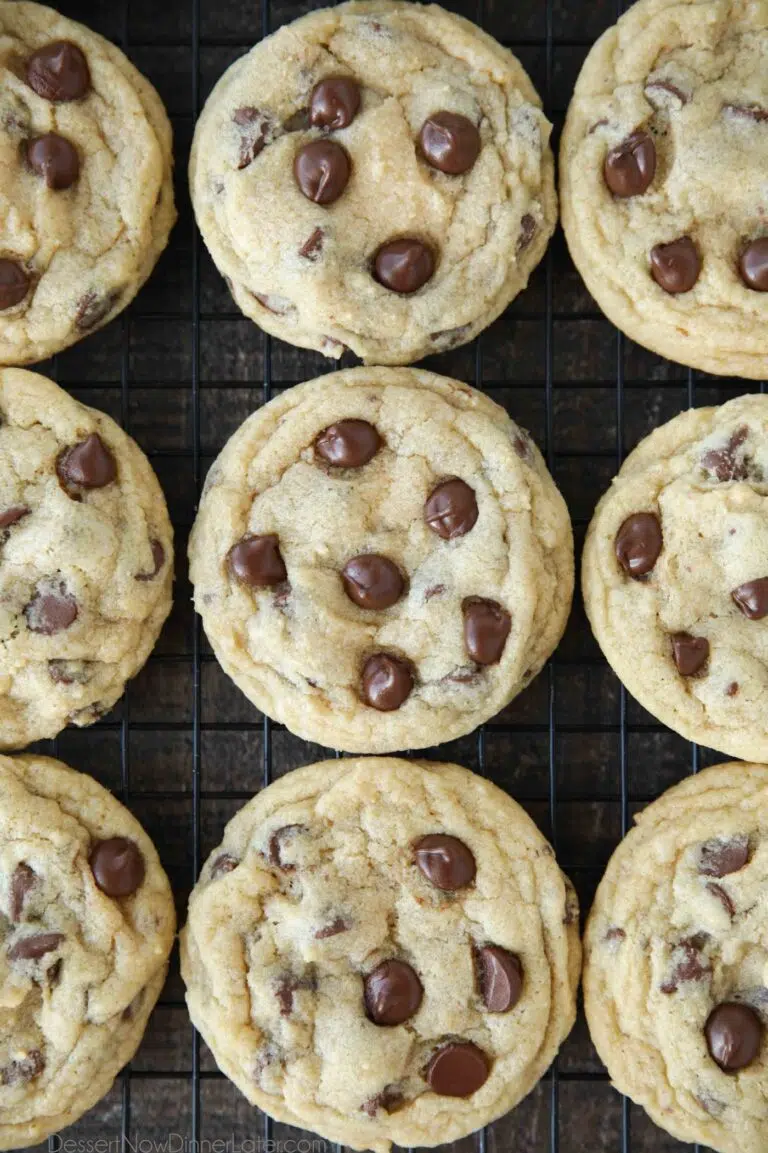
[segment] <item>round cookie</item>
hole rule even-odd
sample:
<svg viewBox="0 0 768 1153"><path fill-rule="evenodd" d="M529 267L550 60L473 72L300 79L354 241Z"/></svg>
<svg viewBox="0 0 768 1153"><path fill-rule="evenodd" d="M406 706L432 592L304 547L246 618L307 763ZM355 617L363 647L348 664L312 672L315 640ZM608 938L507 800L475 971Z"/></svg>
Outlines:
<svg viewBox="0 0 768 1153"><path fill-rule="evenodd" d="M768 234L765 219L764 175L768 164L768 71L768 7L750 0L639 0L593 47L582 69L568 113L561 146L561 194L563 223L571 254L592 295L609 318L632 339L661 355L708 372L762 379L768 375L768 352L764 335L768 314Z"/></svg>
<svg viewBox="0 0 768 1153"><path fill-rule="evenodd" d="M515 57L472 23L435 5L371 0L315 11L281 28L227 70L210 97L196 128L190 166L192 199L203 238L242 311L268 332L288 342L338 358L348 348L368 362L401 365L470 341L496 318L525 285L544 252L558 218L549 130L532 83Z"/></svg>
<svg viewBox="0 0 768 1153"><path fill-rule="evenodd" d="M170 124L158 94L114 45L85 27L39 4L18 1L0 3L0 238L0 364L22 364L45 359L106 323L129 303L150 274L166 243L175 218L172 177L172 140Z"/></svg>
<svg viewBox="0 0 768 1153"><path fill-rule="evenodd" d="M524 811L496 786L460 767L390 759L341 759L296 770L261 792L228 824L222 845L209 857L190 901L189 922L182 934L182 967L190 1013L223 1071L254 1104L279 1120L304 1127L352 1148L386 1153L390 1146L428 1146L456 1140L505 1113L535 1086L573 1025L581 956L576 894L557 866L552 849Z"/></svg>
<svg viewBox="0 0 768 1153"><path fill-rule="evenodd" d="M191 576L204 628L223 668L257 707L306 739L352 752L382 752L425 747L464 735L501 710L535 676L561 637L570 608L573 579L573 542L567 510L535 446L498 405L468 385L411 369L371 368L344 371L292 388L253 414L232 437L209 473L190 543Z"/></svg>
<svg viewBox="0 0 768 1153"><path fill-rule="evenodd" d="M737 757L768 762L768 720L764 706L768 693L768 396L745 396L720 407L685 412L647 437L629 457L598 507L587 535L583 561L583 598L593 631L610 665L641 705L685 738Z"/></svg>
<svg viewBox="0 0 768 1153"><path fill-rule="evenodd" d="M768 991L766 987L766 880L768 876L768 766L732 763L706 770L670 790L637 817L637 825L615 851L597 893L585 936L585 1005L592 1038L616 1088L646 1109L655 1122L678 1139L726 1153L764 1153L768 1098Z"/></svg>
<svg viewBox="0 0 768 1153"><path fill-rule="evenodd" d="M169 884L151 841L131 814L91 778L43 756L0 757L0 1102L0 1149L16 1149L35 1144L78 1119L108 1092L118 1072L134 1055L164 982L175 929L175 912Z"/></svg>
<svg viewBox="0 0 768 1153"><path fill-rule="evenodd" d="M87 726L109 711L147 659L170 609L173 577L172 532L162 492L150 464L136 444L109 417L79 403L46 378L20 369L0 369L0 749L20 748L37 739L53 737L69 723Z"/></svg>

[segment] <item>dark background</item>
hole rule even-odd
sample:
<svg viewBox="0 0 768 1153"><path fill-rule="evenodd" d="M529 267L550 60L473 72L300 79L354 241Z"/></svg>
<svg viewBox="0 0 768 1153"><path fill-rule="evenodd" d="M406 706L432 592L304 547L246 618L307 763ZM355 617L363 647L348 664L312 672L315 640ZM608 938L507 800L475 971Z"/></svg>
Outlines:
<svg viewBox="0 0 768 1153"><path fill-rule="evenodd" d="M176 892L181 918L201 861L219 843L225 822L265 782L327 754L261 717L218 668L193 613L185 552L199 488L211 461L244 418L278 390L332 369L332 362L268 338L237 311L196 233L186 183L187 157L196 114L222 71L264 34L323 3L279 0L60 0L61 11L113 39L157 86L175 125L179 219L167 253L131 308L103 330L41 367L82 400L116 417L147 452L166 492L177 535L176 606L154 654L116 711L90 730L69 730L44 747L122 795L156 842ZM569 505L579 547L589 518L625 453L655 427L691 404L719 403L758 386L705 376L664 361L626 340L603 318L573 269L559 231L530 286L478 343L426 361L427 367L483 387L535 436ZM577 598L569 628L554 660L526 692L481 732L433 751L432 755L484 772L521 802L550 837L587 910L601 872L634 812L690 771L722 758L694 748L653 721L622 689L602 658ZM221 1074L189 1024L175 958L171 977L138 1056L101 1105L64 1137L167 1141L170 1131L190 1140L297 1139L303 1135L260 1115ZM612 1090L581 1018L552 1071L514 1113L457 1145L457 1153L670 1153L684 1149ZM445 6L477 21L516 52L530 73L555 127L555 145L579 67L595 38L618 17L617 0L444 0Z"/></svg>

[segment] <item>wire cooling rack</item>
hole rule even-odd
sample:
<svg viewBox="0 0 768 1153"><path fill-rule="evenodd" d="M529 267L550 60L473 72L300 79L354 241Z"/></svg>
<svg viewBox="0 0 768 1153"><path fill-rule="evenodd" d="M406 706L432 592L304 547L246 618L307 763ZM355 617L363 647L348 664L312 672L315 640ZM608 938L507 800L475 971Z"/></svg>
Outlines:
<svg viewBox="0 0 768 1153"><path fill-rule="evenodd" d="M194 123L208 92L224 69L265 33L324 3L315 0L58 0L61 10L114 40L157 86L171 114L175 130L180 221L155 274L129 310L105 329L41 367L76 396L116 417L146 450L165 489L177 535L176 606L154 654L117 709L91 730L69 730L44 748L100 780L124 799L155 840L175 889L181 918L201 862L220 839L225 822L258 788L293 768L329 755L258 715L218 668L192 611L184 551L202 481L213 458L246 415L283 388L331 369L330 362L265 336L236 310L195 229L186 184L186 164ZM692 404L720 403L757 386L691 372L640 349L605 321L576 275L559 232L527 290L478 342L427 361L428 367L482 387L535 436L570 507L579 548L593 509L627 451L653 428ZM627 696L599 654L578 599L568 631L554 659L524 694L479 733L429 752L437 759L454 760L494 779L524 805L551 840L587 909L608 857L638 809L686 774L718 758L666 731ZM103 1102L78 1124L48 1143L51 1153L156 1153L323 1153L328 1146L313 1136L273 1122L252 1108L220 1073L188 1021L175 958L171 976L138 1055ZM670 1153L684 1149L612 1090L581 1019L546 1078L512 1114L456 1145L456 1153ZM593 40L621 14L615 0L442 0L445 6L476 21L518 54L541 94L557 140L576 75Z"/></svg>

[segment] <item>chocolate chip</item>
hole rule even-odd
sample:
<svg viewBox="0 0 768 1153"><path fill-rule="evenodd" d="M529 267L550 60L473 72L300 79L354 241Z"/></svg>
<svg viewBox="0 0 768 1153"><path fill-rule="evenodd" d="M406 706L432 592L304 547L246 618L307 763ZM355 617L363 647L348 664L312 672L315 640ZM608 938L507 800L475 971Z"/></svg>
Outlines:
<svg viewBox="0 0 768 1153"><path fill-rule="evenodd" d="M273 294L262 294L255 291L250 294L268 311L277 316L287 316L296 312L296 306L287 298Z"/></svg>
<svg viewBox="0 0 768 1153"><path fill-rule="evenodd" d="M360 107L361 99L360 87L356 80L346 76L330 76L319 82L314 88L310 98L309 117L312 126L332 130L347 128L355 118Z"/></svg>
<svg viewBox="0 0 768 1153"><path fill-rule="evenodd" d="M135 842L125 837L115 837L97 843L91 853L89 863L96 883L99 889L111 898L122 898L131 896L136 893L143 883L146 872L145 862L142 854Z"/></svg>
<svg viewBox="0 0 768 1153"><path fill-rule="evenodd" d="M676 993L681 983L702 981L711 974L711 967L706 958L702 956L702 950L705 944L706 938L697 936L680 941L673 952L673 968L671 974L661 985L661 992L667 995Z"/></svg>
<svg viewBox="0 0 768 1153"><path fill-rule="evenodd" d="M375 1024L385 1026L396 1026L410 1019L418 1012L423 996L423 988L419 977L410 965L400 960L392 959L383 962L364 978L364 1002L367 1015Z"/></svg>
<svg viewBox="0 0 768 1153"><path fill-rule="evenodd" d="M363 667L361 679L361 699L372 708L385 712L393 711L400 708L408 698L414 687L414 675L411 665L403 660L385 653L377 653L368 658Z"/></svg>
<svg viewBox="0 0 768 1153"><path fill-rule="evenodd" d="M686 105L689 101L689 97L683 90L673 83L664 79L654 79L648 81L644 90L646 97L650 98L649 94L653 93L657 91L674 96L679 101L682 106Z"/></svg>
<svg viewBox="0 0 768 1153"><path fill-rule="evenodd" d="M315 452L330 465L340 468L356 468L367 464L376 454L382 446L383 442L376 428L367 421L355 419L346 419L329 426L318 437L315 442Z"/></svg>
<svg viewBox="0 0 768 1153"><path fill-rule="evenodd" d="M52 659L48 661L48 673L53 683L67 686L75 683L80 684L87 684L91 677L91 661Z"/></svg>
<svg viewBox="0 0 768 1153"><path fill-rule="evenodd" d="M742 278L747 287L760 292L768 292L768 237L762 237L751 242L743 251L741 255L739 265Z"/></svg>
<svg viewBox="0 0 768 1153"><path fill-rule="evenodd" d="M529 462L533 459L533 454L530 442L524 434L516 434L513 440L513 446L516 453L522 460Z"/></svg>
<svg viewBox="0 0 768 1153"><path fill-rule="evenodd" d="M496 664L501 660L511 628L511 616L502 606L495 601L483 598L465 598L462 604L464 623L464 639L468 655L479 664L484 666Z"/></svg>
<svg viewBox="0 0 768 1153"><path fill-rule="evenodd" d="M29 1050L24 1057L14 1059L7 1065L0 1068L0 1086L11 1086L19 1084L26 1084L40 1076L45 1067L45 1061L42 1054L39 1050Z"/></svg>
<svg viewBox="0 0 768 1153"><path fill-rule="evenodd" d="M430 601L433 597L443 595L446 590L446 586L443 584L437 584L426 589L424 595L425 601Z"/></svg>
<svg viewBox="0 0 768 1153"><path fill-rule="evenodd" d="M24 862L20 862L16 867L12 876L10 886L9 917L12 922L18 922L21 918L26 898L35 885L37 877L33 869Z"/></svg>
<svg viewBox="0 0 768 1153"><path fill-rule="evenodd" d="M293 996L299 987L299 981L294 977L290 975L283 975L278 981L275 990L275 994L280 1005L280 1015L283 1017L289 1017L293 1010Z"/></svg>
<svg viewBox="0 0 768 1153"><path fill-rule="evenodd" d="M305 197L317 204L327 205L337 201L346 188L350 178L351 166L348 154L342 146L330 139L318 139L310 142L300 149L295 158L294 165L294 175L299 188Z"/></svg>
<svg viewBox="0 0 768 1153"><path fill-rule="evenodd" d="M95 489L105 487L117 478L117 468L114 456L98 434L92 433L84 440L63 451L59 456L56 463L56 471L63 488L71 495L79 489Z"/></svg>
<svg viewBox="0 0 768 1153"><path fill-rule="evenodd" d="M445 110L436 112L424 122L419 137L422 153L431 166L449 175L461 175L472 169L480 153L481 147L481 138L477 126L465 116Z"/></svg>
<svg viewBox="0 0 768 1153"><path fill-rule="evenodd" d="M739 871L748 864L750 857L750 843L748 837L739 835L726 840L712 840L702 845L698 871L702 875L720 878Z"/></svg>
<svg viewBox="0 0 768 1153"><path fill-rule="evenodd" d="M453 891L464 888L472 883L476 874L476 863L472 852L464 842L453 836L441 833L425 835L414 844L414 858L417 865L426 878L439 889L446 891Z"/></svg>
<svg viewBox="0 0 768 1153"><path fill-rule="evenodd" d="M262 151L266 144L271 118L259 109L252 107L241 107L234 112L233 121L241 131L241 136L238 163L238 169L242 170L250 165Z"/></svg>
<svg viewBox="0 0 768 1153"><path fill-rule="evenodd" d="M397 565L386 557L376 554L361 554L348 561L342 570L341 575L345 591L350 600L363 609L380 611L393 606L401 598L405 585L405 581Z"/></svg>
<svg viewBox="0 0 768 1153"><path fill-rule="evenodd" d="M607 186L614 195L623 198L629 198L645 193L653 181L656 170L656 148L652 137L646 131L637 131L609 151L604 162L604 179Z"/></svg>
<svg viewBox="0 0 768 1153"><path fill-rule="evenodd" d="M478 517L478 509L474 490L461 479L455 478L443 482L433 489L425 504L424 511L425 520L431 529L443 539L450 540L466 535L474 526Z"/></svg>
<svg viewBox="0 0 768 1153"><path fill-rule="evenodd" d="M17 262L7 258L0 258L0 311L8 310L20 303L27 295L31 282L29 276Z"/></svg>
<svg viewBox="0 0 768 1153"><path fill-rule="evenodd" d="M342 917L338 917L326 925L316 930L314 934L315 939L326 939L348 931L350 926Z"/></svg>
<svg viewBox="0 0 768 1153"><path fill-rule="evenodd" d="M19 938L8 950L8 957L10 961L23 960L37 960L51 952L55 951L65 939L65 934L54 932L40 933Z"/></svg>
<svg viewBox="0 0 768 1153"><path fill-rule="evenodd" d="M273 866L287 872L292 870L296 867L283 859L283 848L298 834L306 831L305 826L298 824L290 824L277 829L271 834L268 844L268 859Z"/></svg>
<svg viewBox="0 0 768 1153"><path fill-rule="evenodd" d="M232 854L223 853L214 862L211 869L211 879L213 880L230 873L236 869L240 863Z"/></svg>
<svg viewBox="0 0 768 1153"><path fill-rule="evenodd" d="M425 1077L432 1091L443 1096L466 1098L470 1096L484 1084L490 1074L490 1061L481 1049L471 1042L449 1042L438 1049L431 1058L425 1072Z"/></svg>
<svg viewBox="0 0 768 1153"><path fill-rule="evenodd" d="M709 658L710 650L709 641L705 638L696 638L684 633L673 635L672 641L674 660L679 673L685 677L695 676L705 666Z"/></svg>
<svg viewBox="0 0 768 1153"><path fill-rule="evenodd" d="M419 240L412 237L386 243L377 251L374 261L376 279L385 287L400 294L412 294L424 286L431 278L434 272L435 261L432 249Z"/></svg>
<svg viewBox="0 0 768 1153"><path fill-rule="evenodd" d="M326 235L324 229L317 227L299 250L300 256L313 262L317 260L322 251Z"/></svg>
<svg viewBox="0 0 768 1153"><path fill-rule="evenodd" d="M8 528L16 524L31 512L30 508L26 506L16 505L8 508L4 511L0 513L0 529Z"/></svg>
<svg viewBox="0 0 768 1153"><path fill-rule="evenodd" d="M702 263L696 245L689 236L683 236L669 243L654 246L650 252L651 272L654 280L667 294L681 294L690 291L697 283L702 267Z"/></svg>
<svg viewBox="0 0 768 1153"><path fill-rule="evenodd" d="M310 126L309 111L308 106L298 110L283 122L283 127L284 131L289 133L302 131L306 131Z"/></svg>
<svg viewBox="0 0 768 1153"><path fill-rule="evenodd" d="M621 943L626 939L626 931L619 927L610 927L605 934L605 941Z"/></svg>
<svg viewBox="0 0 768 1153"><path fill-rule="evenodd" d="M78 330L82 332L90 331L105 321L116 305L121 295L120 291L114 291L104 295L100 295L94 291L90 291L82 296L78 302L75 314L75 324Z"/></svg>
<svg viewBox="0 0 768 1153"><path fill-rule="evenodd" d="M760 123L768 121L768 109L756 104L744 105L724 104L723 111L731 115L751 120L755 122Z"/></svg>
<svg viewBox="0 0 768 1153"><path fill-rule="evenodd" d="M47 187L53 190L65 190L72 186L78 179L80 168L79 154L73 144L67 139L55 133L48 133L30 140L27 146L27 159L30 166L37 174L45 179Z"/></svg>
<svg viewBox="0 0 768 1153"><path fill-rule="evenodd" d="M437 350L441 352L445 352L457 347L466 342L469 333L473 327L470 323L456 328L434 332L430 333L430 339L435 345Z"/></svg>
<svg viewBox="0 0 768 1153"><path fill-rule="evenodd" d="M287 572L279 547L278 534L247 535L231 548L226 559L231 574L241 583L249 587L271 587L279 584L287 578Z"/></svg>
<svg viewBox="0 0 768 1153"><path fill-rule="evenodd" d="M54 635L70 627L78 617L78 605L74 597L67 592L64 584L60 584L57 589L39 590L25 608L24 612L29 630L42 635Z"/></svg>
<svg viewBox="0 0 768 1153"><path fill-rule="evenodd" d="M729 697L735 697L739 692L740 687L738 682L731 682L726 688L725 695Z"/></svg>
<svg viewBox="0 0 768 1153"><path fill-rule="evenodd" d="M146 573L140 573L136 574L135 579L141 582L148 582L155 578L161 570L165 561L165 551L163 546L160 541L153 539L150 542L153 561L153 571Z"/></svg>
<svg viewBox="0 0 768 1153"><path fill-rule="evenodd" d="M732 1002L721 1004L715 1008L708 1018L704 1030L710 1055L717 1065L725 1072L735 1072L748 1066L754 1062L761 1049L763 1037L763 1028L761 1020L754 1010L743 1004Z"/></svg>
<svg viewBox="0 0 768 1153"><path fill-rule="evenodd" d="M404 1104L404 1097L396 1085L387 1085L379 1094L363 1103L360 1109L372 1118L376 1116L377 1112L381 1109L390 1114L394 1112Z"/></svg>
<svg viewBox="0 0 768 1153"><path fill-rule="evenodd" d="M537 230L537 223L534 217L530 214L526 212L521 219L519 236L517 241L516 250L518 254L528 248Z"/></svg>
<svg viewBox="0 0 768 1153"><path fill-rule="evenodd" d="M732 592L732 598L743 614L750 620L760 620L768 616L768 576L741 585Z"/></svg>
<svg viewBox="0 0 768 1153"><path fill-rule="evenodd" d="M87 60L81 49L74 43L62 40L53 42L36 51L28 60L26 68L26 82L40 97L53 102L67 102L79 99L87 94L91 86L91 80Z"/></svg>
<svg viewBox="0 0 768 1153"><path fill-rule="evenodd" d="M716 476L717 480L724 483L735 480L744 480L748 475L748 468L745 460L738 457L738 450L743 446L749 435L749 430L745 425L733 432L728 442L723 448L710 450L702 458L701 463L703 468Z"/></svg>
<svg viewBox="0 0 768 1153"><path fill-rule="evenodd" d="M706 890L723 905L726 912L732 920L735 915L736 910L732 899L726 890L721 886L713 882L709 882L706 886Z"/></svg>
<svg viewBox="0 0 768 1153"><path fill-rule="evenodd" d="M488 1012L501 1013L509 1011L519 1002L523 987L523 969L519 958L514 954L498 946L485 946L475 951L475 965L480 994Z"/></svg>
<svg viewBox="0 0 768 1153"><path fill-rule="evenodd" d="M622 523L615 540L615 554L620 565L627 574L634 578L646 575L652 571L662 550L663 540L661 525L658 517L652 513L638 513L631 516Z"/></svg>

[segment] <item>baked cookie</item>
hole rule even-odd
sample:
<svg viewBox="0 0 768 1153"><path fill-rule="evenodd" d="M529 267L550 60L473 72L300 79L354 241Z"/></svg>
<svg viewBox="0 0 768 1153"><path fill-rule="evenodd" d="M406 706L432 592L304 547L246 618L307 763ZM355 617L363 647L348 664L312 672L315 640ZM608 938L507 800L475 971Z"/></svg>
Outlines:
<svg viewBox="0 0 768 1153"><path fill-rule="evenodd" d="M768 396L745 396L720 407L685 412L648 436L628 458L597 510L587 535L583 563L584 600L593 631L610 665L641 705L685 738L737 757L768 762L768 484Z"/></svg>
<svg viewBox="0 0 768 1153"><path fill-rule="evenodd" d="M36 1144L79 1118L108 1092L118 1071L133 1057L163 985L175 930L174 906L168 882L152 843L134 817L93 779L42 756L0 757L0 1141L0 1149L9 1150Z"/></svg>
<svg viewBox="0 0 768 1153"><path fill-rule="evenodd" d="M768 766L733 763L710 768L667 792L637 817L637 824L615 852L599 888L586 931L584 983L586 1011L593 1040L615 1086L645 1108L655 1122L681 1141L695 1142L722 1153L764 1153L768 1087L768 990L766 986L766 880L768 876Z"/></svg>
<svg viewBox="0 0 768 1153"><path fill-rule="evenodd" d="M173 572L172 532L162 492L148 461L137 445L107 416L82 405L44 377L20 369L0 369L0 749L20 748L37 739L53 737L69 723L87 726L110 710L149 655L171 607Z"/></svg>
<svg viewBox="0 0 768 1153"><path fill-rule="evenodd" d="M254 1104L279 1120L315 1130L330 1141L383 1153L391 1146L430 1146L456 1140L507 1112L536 1085L572 1027L581 957L577 900L549 845L524 811L496 786L458 766L388 759L341 759L298 769L260 793L228 824L222 845L210 856L190 900L189 922L182 935L182 967L190 1013L223 1071Z"/></svg>
<svg viewBox="0 0 768 1153"><path fill-rule="evenodd" d="M592 295L610 319L632 339L666 357L708 372L760 379L768 376L768 346L764 337L768 315L768 231L765 213L765 172L768 165L768 79L768 6L752 0L639 0L592 48L578 80L562 138L560 171L563 222L571 254Z"/></svg>
<svg viewBox="0 0 768 1153"><path fill-rule="evenodd" d="M22 364L45 359L106 323L130 302L151 272L166 243L175 217L172 178L172 143L170 123L157 93L116 47L97 34L41 5L18 1L0 3L0 339L0 364Z"/></svg>
<svg viewBox="0 0 768 1153"><path fill-rule="evenodd" d="M353 752L379 752L426 747L463 735L499 712L535 676L560 639L570 610L573 579L573 542L567 510L536 447L497 404L469 386L424 372L407 369L370 368L344 371L292 388L253 414L232 437L209 472L189 547L196 608L222 667L257 707L309 741Z"/></svg>
<svg viewBox="0 0 768 1153"><path fill-rule="evenodd" d="M199 226L212 256L242 311L268 332L288 342L338 358L347 347L369 363L402 364L469 342L496 318L525 285L544 252L557 218L549 129L532 83L515 57L470 22L437 6L386 0L342 4L309 14L278 30L230 68L216 86L197 125L190 166L192 198Z"/></svg>

